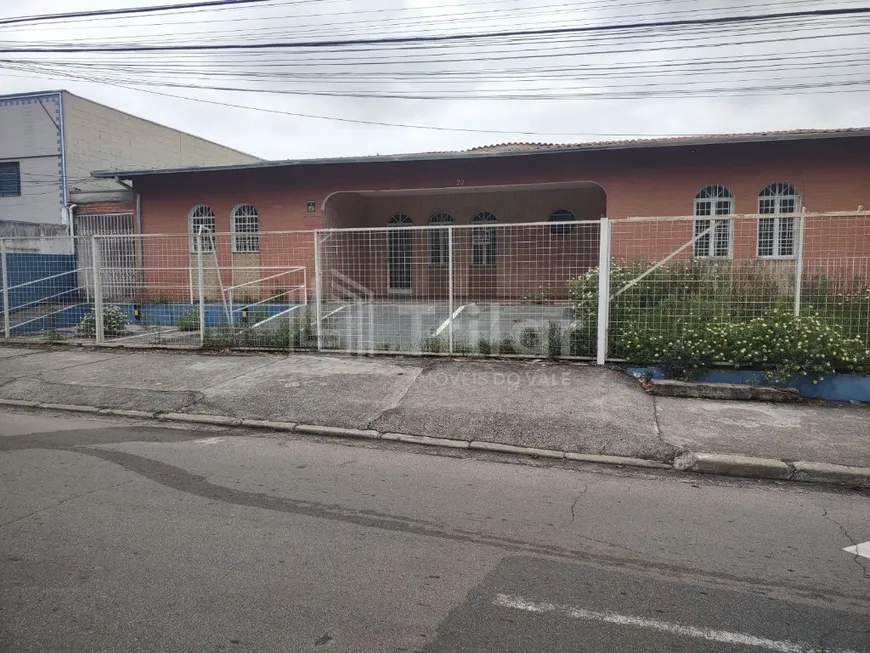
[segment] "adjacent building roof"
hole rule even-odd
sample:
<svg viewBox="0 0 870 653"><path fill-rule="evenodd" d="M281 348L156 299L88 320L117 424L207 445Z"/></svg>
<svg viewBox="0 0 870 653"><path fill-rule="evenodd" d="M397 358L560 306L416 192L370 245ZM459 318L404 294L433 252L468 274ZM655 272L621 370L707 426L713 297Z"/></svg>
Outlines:
<svg viewBox="0 0 870 653"><path fill-rule="evenodd" d="M745 143L827 139L870 136L870 127L839 129L810 129L745 133L717 134L641 139L602 141L565 144L531 143L508 143L479 147L461 151L456 151L410 154L266 161L235 165L177 168L171 169L109 170L93 171L92 176L99 178L113 178L128 179L144 176L214 171L240 170L315 165L447 160L537 155L553 152L568 152L671 147L704 146Z"/></svg>

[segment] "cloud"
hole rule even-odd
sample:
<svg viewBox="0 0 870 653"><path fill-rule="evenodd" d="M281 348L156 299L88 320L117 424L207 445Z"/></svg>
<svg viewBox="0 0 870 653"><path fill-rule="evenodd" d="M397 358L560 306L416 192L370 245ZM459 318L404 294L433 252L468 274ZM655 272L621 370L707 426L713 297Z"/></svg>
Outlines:
<svg viewBox="0 0 870 653"><path fill-rule="evenodd" d="M0 65L0 88L5 94L62 87L101 103L268 158L297 158L461 149L503 141L573 142L621 136L863 126L867 92L792 94L785 91L743 96L612 99L612 93L737 87L868 79L868 18L796 22L779 28L769 25L648 31L644 33L571 35L473 44L448 42L424 49L394 46L374 51L358 48L277 52L19 56L22 61L45 60L55 76L38 76ZM0 40L32 44L139 43L216 43L353 38L389 35L466 33L786 11L819 8L819 3L797 0L768 3L724 0L652 2L645 0L587 0L568 5L551 0L329 0L304 3L294 0L254 7L132 17L121 20L80 21L15 29L0 27ZM63 76L75 73L131 85L143 82L224 86L302 92L339 93L342 97L201 90L152 86L154 91L273 110L359 120L536 133L540 135L470 133L406 129L286 116L171 98ZM26 4L28 14L150 5L157 1L35 0ZM578 93L607 94L589 99L500 100L472 98L489 95ZM424 94L440 97L425 100L355 97L361 94L402 96ZM0 8L0 17L14 15L16 7ZM99 67L69 69L70 61ZM850 6L846 1L824 3L825 7Z"/></svg>

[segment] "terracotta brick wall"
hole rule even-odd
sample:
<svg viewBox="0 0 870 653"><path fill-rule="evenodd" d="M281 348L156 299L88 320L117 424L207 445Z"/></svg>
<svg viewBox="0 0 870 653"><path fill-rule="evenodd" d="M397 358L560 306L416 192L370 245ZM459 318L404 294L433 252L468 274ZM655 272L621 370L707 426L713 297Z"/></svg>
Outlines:
<svg viewBox="0 0 870 653"><path fill-rule="evenodd" d="M135 186L141 192L144 232L186 234L189 209L202 202L215 210L218 232L230 232L230 211L243 201L258 207L261 231L307 230L323 227L322 207L327 197L337 192L413 189L447 189L522 184L596 182L606 191L606 214L610 217L692 215L696 192L708 184L722 184L734 193L737 213L756 213L760 190L773 181L790 181L801 195L801 203L809 212L854 211L861 205L870 210L870 137L746 144L541 154L528 156L419 162L376 162L361 164L333 164L155 176L138 179ZM658 259L692 238L691 222L633 225L620 237L614 236L615 255ZM833 243L862 258L870 252L868 230L830 219L814 228L805 248L807 257L828 257ZM407 206L418 225L431 207L419 197L388 197L373 202L359 216L359 225L383 226L390 214ZM313 252L264 239L260 255L262 265L304 265L313 271ZM734 258L755 258L755 223L742 221L735 230ZM541 201L540 209L517 211L517 220L542 219L556 206ZM370 251L372 271L385 264L386 253ZM467 224L471 217L470 205L454 215L455 224ZM511 193L500 188L494 192L510 203ZM855 238L842 238L843 229L854 231ZM308 213L307 202L314 202L315 213ZM522 283L513 286L520 293ZM376 270L374 276L386 278Z"/></svg>

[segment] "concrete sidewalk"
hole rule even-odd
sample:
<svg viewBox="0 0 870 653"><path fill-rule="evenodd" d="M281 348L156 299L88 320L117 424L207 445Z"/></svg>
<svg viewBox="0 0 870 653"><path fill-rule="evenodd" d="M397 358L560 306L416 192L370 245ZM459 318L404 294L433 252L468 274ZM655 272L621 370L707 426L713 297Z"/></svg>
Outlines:
<svg viewBox="0 0 870 653"><path fill-rule="evenodd" d="M308 354L219 354L0 347L0 399L6 399L161 412L172 412L279 421L495 443L576 453L630 457L669 463L686 451L870 467L870 407L857 405L775 404L653 397L623 373L588 365L535 361L461 360L395 357L344 357Z"/></svg>

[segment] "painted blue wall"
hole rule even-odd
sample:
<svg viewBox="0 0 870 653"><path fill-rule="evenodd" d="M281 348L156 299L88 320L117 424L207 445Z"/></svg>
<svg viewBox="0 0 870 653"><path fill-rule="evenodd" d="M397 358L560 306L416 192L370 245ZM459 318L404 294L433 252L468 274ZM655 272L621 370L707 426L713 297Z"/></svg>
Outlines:
<svg viewBox="0 0 870 653"><path fill-rule="evenodd" d="M68 302L77 297L77 280L75 255L66 255L27 253L8 253L6 257L9 292L10 309L35 301L58 295L53 301L60 303ZM37 282L21 287L15 287L32 281Z"/></svg>
<svg viewBox="0 0 870 653"><path fill-rule="evenodd" d="M194 312L198 318L199 312L198 304L180 303L167 303L165 304L144 304L140 305L141 318L137 321L134 316L135 304L111 304L122 309L131 324L140 324L144 326L157 326L176 327L181 315L188 311ZM261 320L289 309L293 305L285 303L266 303L249 308L249 324L254 324L256 320ZM227 324L226 311L224 303L205 303L205 327L216 327ZM241 310L246 306L243 304L234 304L231 308L234 323L242 323L242 317ZM301 307L284 317L291 317L304 314L304 308Z"/></svg>

